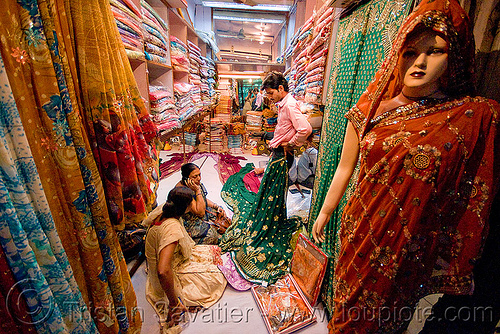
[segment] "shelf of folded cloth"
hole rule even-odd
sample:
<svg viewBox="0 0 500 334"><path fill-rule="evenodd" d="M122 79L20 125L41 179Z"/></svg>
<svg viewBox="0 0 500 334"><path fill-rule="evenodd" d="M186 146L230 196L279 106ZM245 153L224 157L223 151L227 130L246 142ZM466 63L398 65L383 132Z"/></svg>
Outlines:
<svg viewBox="0 0 500 334"><path fill-rule="evenodd" d="M191 116L184 120L183 124L179 127L174 129L159 132L159 137L160 141L164 142L168 141L171 137L178 135L187 128L209 115L209 112L205 111L203 111L195 114Z"/></svg>
<svg viewBox="0 0 500 334"><path fill-rule="evenodd" d="M166 72L170 70L172 70L172 68L170 65L156 62L147 60L146 61L150 75L150 76L155 77L157 77Z"/></svg>

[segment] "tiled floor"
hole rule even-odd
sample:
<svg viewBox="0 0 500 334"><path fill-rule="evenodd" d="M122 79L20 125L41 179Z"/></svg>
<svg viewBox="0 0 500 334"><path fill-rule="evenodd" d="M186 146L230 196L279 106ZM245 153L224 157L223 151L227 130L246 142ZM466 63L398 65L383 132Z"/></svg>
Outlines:
<svg viewBox="0 0 500 334"><path fill-rule="evenodd" d="M216 333L263 334L267 332L256 303L249 291L241 292L233 289L228 285L221 300L210 308L191 315L190 324L183 333L200 333L207 334ZM142 333L153 334L160 333L155 313L145 298L145 288L146 278L144 261L131 279L137 296L138 306L143 320ZM215 161L209 157L203 164L204 158L193 162L200 166L203 162L201 169L202 180L208 191L208 198L225 208L227 213L231 213L221 198L220 193L222 187L217 172L214 167ZM320 302L315 309L317 317L317 322L301 330L300 333L327 333L327 317ZM158 202L163 204L168 193L181 178L179 171L160 182L158 193ZM416 313L406 333L411 334L417 334L421 328L425 316L424 312ZM264 156L254 156L245 153L247 160L240 163L243 165L252 161L257 167L261 161L265 162L269 159ZM437 299L436 295L421 300L418 310L425 310L433 304ZM309 205L310 198L300 199L288 192L288 203L297 203ZM170 152L162 152L161 157L165 161Z"/></svg>

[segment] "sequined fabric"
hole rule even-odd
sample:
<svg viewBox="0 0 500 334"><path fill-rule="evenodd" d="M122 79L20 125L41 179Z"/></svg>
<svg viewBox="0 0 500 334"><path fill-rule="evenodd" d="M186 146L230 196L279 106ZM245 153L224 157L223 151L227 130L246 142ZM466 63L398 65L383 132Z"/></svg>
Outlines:
<svg viewBox="0 0 500 334"><path fill-rule="evenodd" d="M346 115L358 132L360 149L359 159L360 167L359 177L353 194L345 207L342 219L340 256L335 271L336 284L335 297L336 308L329 326L331 333L400 333L411 319L415 303L422 297L430 293L471 294L473 287L472 269L481 252L488 229L489 212L499 179L500 158L496 154L500 141L497 131L500 107L496 102L482 98L463 95L471 88L471 78L453 65L461 60L467 69L471 60L467 17L456 1L425 0L407 19L400 30L393 49L370 85L357 104ZM424 99L395 109L378 116L374 116L380 101L397 95L401 87L397 73L397 55L407 35L421 22L449 36L449 79L447 90L460 95L441 100Z"/></svg>

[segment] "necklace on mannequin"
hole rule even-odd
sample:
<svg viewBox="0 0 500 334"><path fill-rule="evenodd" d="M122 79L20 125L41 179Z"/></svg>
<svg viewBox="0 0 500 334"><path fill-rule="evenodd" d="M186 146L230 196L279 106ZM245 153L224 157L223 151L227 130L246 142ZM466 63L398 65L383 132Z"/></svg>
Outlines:
<svg viewBox="0 0 500 334"><path fill-rule="evenodd" d="M441 98L433 98L431 97L440 91L441 90L437 89L436 90L429 94L424 96L409 96L404 93L402 89L401 92L401 94L407 99L413 101L432 100L437 100Z"/></svg>

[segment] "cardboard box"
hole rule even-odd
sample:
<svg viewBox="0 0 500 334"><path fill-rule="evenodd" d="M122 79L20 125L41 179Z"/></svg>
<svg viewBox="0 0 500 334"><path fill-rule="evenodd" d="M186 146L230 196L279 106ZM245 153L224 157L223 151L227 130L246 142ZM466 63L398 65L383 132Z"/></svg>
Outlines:
<svg viewBox="0 0 500 334"><path fill-rule="evenodd" d="M316 322L316 316L311 305L315 305L319 296L322 281L325 274L327 262L327 256L317 247L303 235L300 234L291 262L290 273L273 284L266 287L262 286L252 286L252 294L258 305L269 333L274 334L285 334L290 333Z"/></svg>

